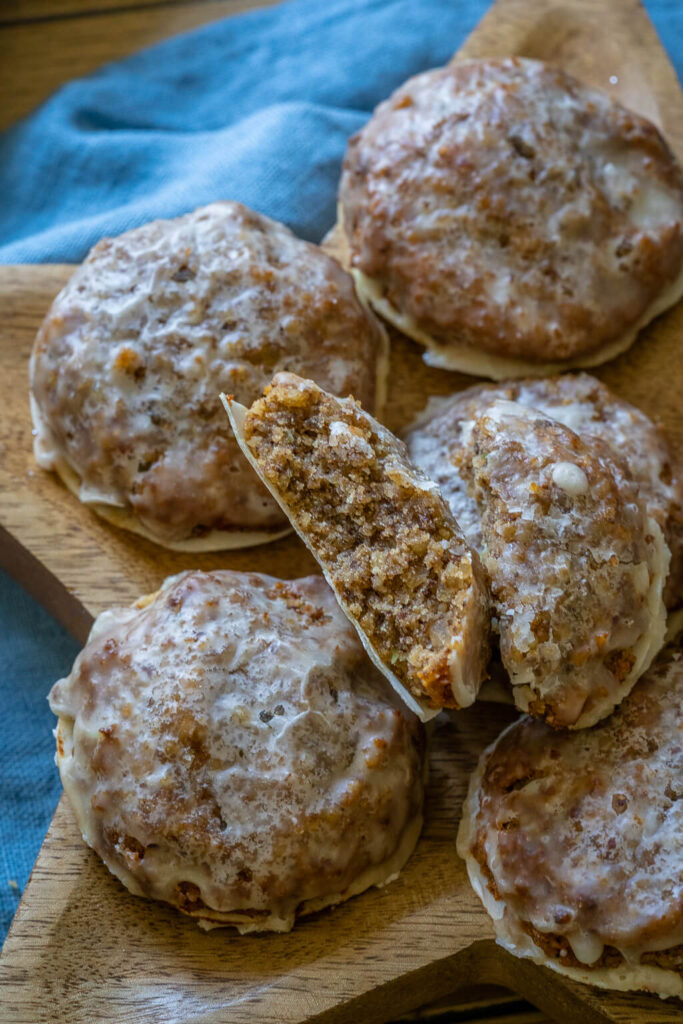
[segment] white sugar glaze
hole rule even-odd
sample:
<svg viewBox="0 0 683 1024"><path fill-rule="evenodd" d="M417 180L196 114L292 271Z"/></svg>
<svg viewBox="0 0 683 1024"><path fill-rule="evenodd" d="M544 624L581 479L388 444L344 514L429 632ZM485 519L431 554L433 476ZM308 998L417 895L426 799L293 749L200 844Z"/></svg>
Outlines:
<svg viewBox="0 0 683 1024"><path fill-rule="evenodd" d="M70 675L53 686L49 703L59 718L57 763L84 838L132 892L167 901L205 921L236 924L242 931L291 928L297 914L336 902L369 885L386 883L402 867L420 833L422 789L420 729L368 661L353 631L321 576L285 583L257 573L185 573L168 579L158 593L130 608L116 608L100 616Z"/></svg>

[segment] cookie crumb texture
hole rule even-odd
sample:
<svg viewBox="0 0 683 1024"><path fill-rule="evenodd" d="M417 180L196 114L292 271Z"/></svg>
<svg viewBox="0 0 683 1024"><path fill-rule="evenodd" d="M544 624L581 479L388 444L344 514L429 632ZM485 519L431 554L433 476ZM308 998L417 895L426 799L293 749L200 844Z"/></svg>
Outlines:
<svg viewBox="0 0 683 1024"><path fill-rule="evenodd" d="M247 404L257 398L278 368L312 375L335 394L355 394L372 406L383 339L375 322L356 298L351 277L322 250L295 237L287 228L236 203L219 202L173 220L156 221L97 244L56 299L38 334L32 359L31 383L34 402L37 460L43 468L59 470L60 459L79 477L81 500L112 506L130 513L159 542L201 538L214 531L274 530L286 525L280 509L254 475L225 426L218 394L225 390Z"/></svg>
<svg viewBox="0 0 683 1024"><path fill-rule="evenodd" d="M658 564L658 548L650 530L660 531L638 503L637 489L605 451L593 452L570 429L514 402L498 401L475 422L471 433L473 490L482 514L483 562L491 581L492 596L499 624L501 654L518 707L558 728L589 726L610 712L634 684L663 642L665 617L661 593L664 571Z"/></svg>
<svg viewBox="0 0 683 1024"><path fill-rule="evenodd" d="M59 717L58 761L63 782L85 840L132 893L165 901L205 923L234 924L241 931L288 930L300 914L331 904L395 876L413 849L421 826L423 737L420 723L404 709L381 674L374 668L322 576L286 582L255 573L189 572L167 579L157 596L102 614L69 677L54 685L49 704Z"/></svg>
<svg viewBox="0 0 683 1024"><path fill-rule="evenodd" d="M529 59L457 62L413 77L378 107L368 124L350 140L339 189L352 265L395 314L396 323L438 351L464 345L474 351L541 364L570 361L597 361L595 354L626 341L637 327L680 297L683 266L683 175L672 153L654 125L556 68Z"/></svg>
<svg viewBox="0 0 683 1024"><path fill-rule="evenodd" d="M279 496L294 525L322 565L347 614L365 636L381 662L417 698L432 708L465 706L473 702L485 672L488 650L488 613L486 591L477 555L470 550L435 485L409 463L403 444L351 400L340 401L320 390L314 383L289 374L279 374L264 398L253 405L245 420L245 440L267 482Z"/></svg>
<svg viewBox="0 0 683 1024"><path fill-rule="evenodd" d="M683 776L683 665L680 644L667 648L611 717L586 733L555 733L542 723L526 718L512 725L484 755L472 782L458 843L474 885L491 912L500 942L517 955L527 956L578 979L606 987L649 990L664 996L683 995Z"/></svg>

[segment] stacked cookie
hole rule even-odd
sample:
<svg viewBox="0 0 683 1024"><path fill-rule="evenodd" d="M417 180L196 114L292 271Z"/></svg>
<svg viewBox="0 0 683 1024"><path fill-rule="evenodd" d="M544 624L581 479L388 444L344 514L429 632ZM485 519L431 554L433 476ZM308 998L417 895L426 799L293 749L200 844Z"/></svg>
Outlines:
<svg viewBox="0 0 683 1024"><path fill-rule="evenodd" d="M597 984L683 995L680 818L676 773L683 676L673 647L663 652L667 613L683 603L682 487L663 435L646 416L585 373L560 376L566 368L595 365L628 348L641 327L683 294L683 174L654 126L559 71L530 60L457 63L406 82L350 143L339 190L346 270L329 254L236 203L217 203L173 221L155 222L99 244L55 301L37 338L30 371L36 455L102 517L160 544L187 551L254 545L294 529L316 558L324 575L286 583L257 573L191 572L167 580L156 595L100 616L70 676L53 687L60 771L85 839L132 892L167 901L205 925L232 924L242 931L291 929L295 919L396 877L417 842L422 820L424 740L421 722L474 704L488 675L503 676L509 700L526 714L488 750L473 778L459 837L459 851L507 949ZM499 379L431 402L398 440L382 423L388 333L373 311L424 346L426 362Z"/></svg>

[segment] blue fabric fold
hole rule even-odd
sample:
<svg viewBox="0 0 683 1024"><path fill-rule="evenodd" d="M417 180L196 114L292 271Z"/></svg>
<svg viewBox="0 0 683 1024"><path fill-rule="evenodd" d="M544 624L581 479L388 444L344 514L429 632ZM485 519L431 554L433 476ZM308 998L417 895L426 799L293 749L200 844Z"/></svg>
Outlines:
<svg viewBox="0 0 683 1024"><path fill-rule="evenodd" d="M0 941L4 938L19 901L61 791L58 773L54 763L55 743L52 732L56 722L47 704L46 695L52 683L68 672L78 651L77 643L12 580L0 571L0 653L2 668L0 675L0 776L2 783L0 787Z"/></svg>
<svg viewBox="0 0 683 1024"><path fill-rule="evenodd" d="M411 73L446 62L485 10L487 0L375 0L295 0L291 3L221 21L164 43L63 87L32 116L6 134L0 143L0 262L78 261L100 237L121 232L157 216L174 216L217 198L236 199L284 222L305 238L318 240L334 222L336 186L347 138L364 123L373 107Z"/></svg>
<svg viewBox="0 0 683 1024"><path fill-rule="evenodd" d="M302 0L217 22L159 45L63 87L28 118L0 137L0 263L79 261L97 240L161 216L174 216L219 198L237 199L284 222L303 237L317 241L334 222L337 182L347 138L365 122L371 109L409 75L447 61L486 10L485 0ZM11 581L0 574L0 702L0 922L0 938L8 926L58 798L59 784L53 761L52 717L44 699L53 681L68 671L77 651L75 643ZM683 6L679 0L652 0L647 6L681 77L683 70Z"/></svg>

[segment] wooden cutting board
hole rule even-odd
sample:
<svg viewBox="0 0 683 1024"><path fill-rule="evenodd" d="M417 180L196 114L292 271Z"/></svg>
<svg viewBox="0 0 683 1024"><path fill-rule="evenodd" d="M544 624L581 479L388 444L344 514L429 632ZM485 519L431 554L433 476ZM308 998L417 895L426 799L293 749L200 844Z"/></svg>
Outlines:
<svg viewBox="0 0 683 1024"><path fill-rule="evenodd" d="M124 1022L159 1024L225 1022L380 1022L476 982L501 984L518 991L558 1021L671 1024L682 1019L681 1005L646 996L608 994L569 982L551 972L512 957L494 944L491 924L471 890L453 843L468 776L480 751L510 719L509 710L484 703L437 732L433 744L426 827L416 851L398 881L299 924L292 934L240 937L225 929L203 935L192 922L171 910L130 896L83 844L62 798L0 957L0 1021L9 1024ZM0 400L0 560L77 638L84 640L93 616L108 606L156 589L167 574L194 566L254 569L290 578L316 569L310 556L295 538L243 552L193 556L171 553L105 525L33 463L27 395L27 363L32 340L51 299L69 276L69 266L28 266L0 269ZM658 123L683 159L683 98L674 73L641 6L633 0L498 0L457 55L472 57L516 54L550 60L614 95ZM633 350L597 373L606 383L665 424L675 450L682 451L683 304L648 327ZM395 429L408 421L432 393L444 394L470 384L472 379L426 368L415 345L394 335L387 423Z"/></svg>

